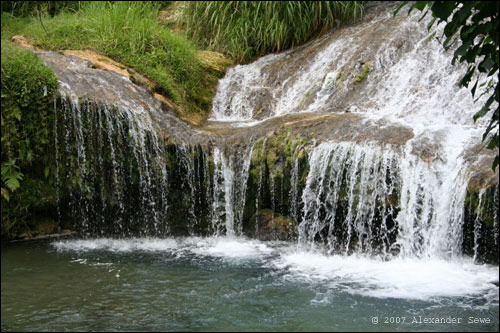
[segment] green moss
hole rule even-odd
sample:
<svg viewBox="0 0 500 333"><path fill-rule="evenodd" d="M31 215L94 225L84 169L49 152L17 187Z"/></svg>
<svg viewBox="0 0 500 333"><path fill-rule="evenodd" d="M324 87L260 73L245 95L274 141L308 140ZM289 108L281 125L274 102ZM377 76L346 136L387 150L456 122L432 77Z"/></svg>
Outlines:
<svg viewBox="0 0 500 333"><path fill-rule="evenodd" d="M295 230L296 224L294 220L287 216L284 216L276 212L274 212L270 209L262 209L257 212L251 219L256 219L256 215L260 215L263 221L267 221L267 225L263 227L265 227L273 229L284 234L290 235Z"/></svg>
<svg viewBox="0 0 500 333"><path fill-rule="evenodd" d="M278 159L278 157L275 150L274 149L270 149L267 154L266 156L266 160L267 166L270 170L272 170Z"/></svg>
<svg viewBox="0 0 500 333"><path fill-rule="evenodd" d="M283 178L283 170L280 166L276 166L275 170L274 171L274 177Z"/></svg>
<svg viewBox="0 0 500 333"><path fill-rule="evenodd" d="M499 191L496 186L492 186L486 189L481 198L479 192L475 190L468 190L465 201L465 205L471 215L475 217L479 216L480 219L486 227L490 229L494 227L495 221L495 217L499 208L498 197L498 192L495 196L495 191Z"/></svg>
<svg viewBox="0 0 500 333"><path fill-rule="evenodd" d="M362 69L362 71L354 80L355 83L359 83L366 79L367 76L371 69L369 64L367 63L365 63Z"/></svg>

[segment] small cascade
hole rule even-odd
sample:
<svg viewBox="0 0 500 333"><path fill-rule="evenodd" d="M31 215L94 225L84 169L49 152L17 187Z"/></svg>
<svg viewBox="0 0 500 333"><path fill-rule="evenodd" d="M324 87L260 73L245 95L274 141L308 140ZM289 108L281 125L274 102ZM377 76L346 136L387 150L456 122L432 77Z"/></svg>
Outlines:
<svg viewBox="0 0 500 333"><path fill-rule="evenodd" d="M299 159L295 157L292 170L291 179L291 187L289 195L291 202L291 208L290 215L296 222L298 219L298 202L299 198L298 197L299 175Z"/></svg>
<svg viewBox="0 0 500 333"><path fill-rule="evenodd" d="M431 19L430 15L420 23L418 13L393 15L395 5L385 4L374 10L367 12L365 19L353 26L343 28L312 41L305 46L278 54L273 54L260 58L251 64L232 67L219 83L213 106L212 119L223 121L246 121L303 112L354 112L378 119L382 118L411 125L418 132L426 128L440 126L445 123L473 125L473 116L479 109L479 102L476 107L467 88L458 89L457 84L468 68L463 64L451 65L452 51L444 51L440 41L435 38L430 38L426 26ZM436 36L440 36L441 25L436 27ZM455 110L451 114L442 110Z"/></svg>
<svg viewBox="0 0 500 333"><path fill-rule="evenodd" d="M463 220L464 205L468 180L468 175L461 159L450 159L446 161L435 161L431 169L426 162L406 151L400 160L401 196L399 201L400 211L397 218L398 230L398 238L395 246L399 247L402 257L447 257L456 256L461 253L461 247Z"/></svg>
<svg viewBox="0 0 500 333"><path fill-rule="evenodd" d="M481 223L480 219L481 213L482 202L485 192L483 189L479 194L479 202L478 204L476 216L474 220L474 253L473 258L474 262L477 262L479 253L478 253L480 237L481 233Z"/></svg>
<svg viewBox="0 0 500 333"><path fill-rule="evenodd" d="M461 255L464 217L464 206L469 175L460 160L451 162L436 162L433 170L429 170L428 164L407 151L389 146L380 147L374 144L362 144L325 142L313 148L309 160L310 168L302 198L304 210L299 230L299 240L302 245L314 246L317 241L326 243L329 251L346 253L359 252L384 255L397 254L401 257L418 258L447 258ZM477 238L480 234L479 214L476 216L474 232L475 242L474 254L477 255Z"/></svg>
<svg viewBox="0 0 500 333"><path fill-rule="evenodd" d="M57 185L67 196L58 200L68 208L73 219L80 221L80 230L86 237L103 236L164 236L172 234L199 235L211 234L233 236L242 234L243 211L245 206L246 191L253 145L245 146L241 151L229 149L228 157L224 151L217 147L194 145L190 143L172 143L161 138L147 109L138 107L113 107L90 100L76 98L68 85L64 85L59 97L55 97L56 120L54 124L57 165Z"/></svg>
<svg viewBox="0 0 500 333"><path fill-rule="evenodd" d="M300 161L299 154L304 150L304 144L300 144L296 146L296 147L293 153L293 166L291 171L290 190L289 197L290 201L290 216L295 222L300 221L299 215L300 211L300 202L301 200L299 196L300 186L299 181L300 183L299 175L300 177Z"/></svg>
<svg viewBox="0 0 500 333"><path fill-rule="evenodd" d="M234 176L234 172L230 167L223 153L216 147L214 147L214 163L215 167L213 185L214 183L212 217L211 216L213 230L216 235L220 235L224 233L224 231L229 235L234 233L234 222L233 199L233 193L231 185L233 184Z"/></svg>
<svg viewBox="0 0 500 333"><path fill-rule="evenodd" d="M54 139L54 144L55 150L54 148L55 158L55 181L57 210L57 222L59 231L61 228L61 212L59 202L60 204L60 176L59 169L60 171L59 160L59 146L58 137L57 132L58 134L57 107L57 97L54 93L54 134L55 132Z"/></svg>
<svg viewBox="0 0 500 333"><path fill-rule="evenodd" d="M192 148L187 146L181 145L176 145L176 160L179 165L183 171L182 175L183 179L181 183L181 192L186 195L188 210L188 221L187 225L191 228L196 222L195 205L196 207L195 184L195 168L193 155L194 153Z"/></svg>
<svg viewBox="0 0 500 333"><path fill-rule="evenodd" d="M68 97L65 92L61 90L60 107L56 106L57 118L55 125L57 160L61 159L66 162L57 171L57 178L65 181L65 186L69 188L70 197L66 200L71 209L73 217L80 217L82 231L88 235L118 233L128 234L138 232L143 235L162 233L161 221L165 219L168 205L167 196L168 182L165 162L159 139L140 115L125 109L114 109L86 100L80 103L77 99ZM147 221L144 226L141 221Z"/></svg>
<svg viewBox="0 0 500 333"><path fill-rule="evenodd" d="M321 240L326 243L330 252L339 252L350 253L354 250L371 253L377 251L387 252L395 237L396 231L394 220L397 205L394 198L399 185L397 176L399 172L395 152L388 146L385 150L374 145L358 145L351 143L333 143L327 142L319 145L312 150L309 161L310 169L302 196L304 211L301 224L299 226L299 243L313 245L315 241Z"/></svg>
<svg viewBox="0 0 500 333"><path fill-rule="evenodd" d="M260 149L260 156L258 156L259 161L260 159L260 164L258 168L259 170L259 175L257 188L255 212L257 213L260 209L260 207L259 203L261 199L262 194L262 190L264 179L265 167L266 169L264 156L265 156L267 138L265 138L262 143L262 145ZM255 218L254 222L255 226L255 234L258 234L259 230L259 226L257 220L257 214L255 214Z"/></svg>
<svg viewBox="0 0 500 333"><path fill-rule="evenodd" d="M249 174L250 160L253 149L253 145L249 145L251 146L241 154L236 150L228 159L218 147L214 147L214 163L215 167L213 185L214 183L212 211L212 227L216 235L220 235L224 234L228 236L241 235L242 231L243 210L245 205L247 183Z"/></svg>

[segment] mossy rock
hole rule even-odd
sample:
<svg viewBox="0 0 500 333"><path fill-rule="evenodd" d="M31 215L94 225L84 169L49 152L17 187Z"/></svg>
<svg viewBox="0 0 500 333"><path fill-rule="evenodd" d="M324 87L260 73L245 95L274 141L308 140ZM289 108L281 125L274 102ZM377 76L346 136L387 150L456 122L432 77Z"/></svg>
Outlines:
<svg viewBox="0 0 500 333"><path fill-rule="evenodd" d="M257 212L251 219L253 222L252 227L245 231L245 235L265 241L276 240L287 240L292 239L295 235L296 224L291 218L276 213L269 209L264 209Z"/></svg>

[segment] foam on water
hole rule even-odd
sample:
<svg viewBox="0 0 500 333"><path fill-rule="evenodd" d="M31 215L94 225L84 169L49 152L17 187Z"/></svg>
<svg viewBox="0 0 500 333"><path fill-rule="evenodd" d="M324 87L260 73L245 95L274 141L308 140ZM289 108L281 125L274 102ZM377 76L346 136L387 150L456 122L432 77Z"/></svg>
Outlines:
<svg viewBox="0 0 500 333"><path fill-rule="evenodd" d="M194 254L198 256L217 257L222 258L235 259L256 258L265 257L275 252L272 248L266 244L257 240L252 240L241 237L209 237L205 238L197 237L188 237L186 238L168 238L164 239L154 238L145 238L115 239L105 238L81 240L66 240L53 242L52 245L57 251L66 252L77 252L108 251L114 253L145 252L160 253L170 253L179 256L190 254Z"/></svg>
<svg viewBox="0 0 500 333"><path fill-rule="evenodd" d="M125 252L143 251L148 252L161 252L170 251L178 247L178 241L172 238L163 239L151 238L112 239L108 238L99 238L97 239L73 240L56 241L51 244L56 250L61 251L86 252L103 250L116 253Z"/></svg>
<svg viewBox="0 0 500 333"><path fill-rule="evenodd" d="M199 255L233 259L254 258L264 257L274 252L273 249L261 242L256 240L251 240L235 237L217 237L215 238L209 238L201 239L193 244L194 245L193 252Z"/></svg>
<svg viewBox="0 0 500 333"><path fill-rule="evenodd" d="M488 297L490 302L498 305L498 288L494 283L498 284L498 267L486 265L475 265L471 259L464 259L455 261L404 259L397 259L386 261L360 256L327 256L319 253L309 252L296 252L283 255L273 263L279 268L287 270L286 280L325 284L331 289L339 290L354 294L380 298L394 298L424 300L431 300L443 297L454 297L479 296Z"/></svg>

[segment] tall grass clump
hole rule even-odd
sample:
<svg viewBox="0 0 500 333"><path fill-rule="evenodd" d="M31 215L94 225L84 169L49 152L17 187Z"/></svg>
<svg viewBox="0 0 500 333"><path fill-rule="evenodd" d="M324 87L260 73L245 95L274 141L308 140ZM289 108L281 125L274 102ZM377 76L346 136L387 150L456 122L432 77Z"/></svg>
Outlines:
<svg viewBox="0 0 500 333"><path fill-rule="evenodd" d="M229 54L235 59L241 61L247 61L254 57L271 52L278 52L301 44L319 35L334 26L337 21L342 20L356 19L363 14L363 2L355 1L197 1L193 2L187 2L183 17L188 36L205 46L212 47Z"/></svg>

